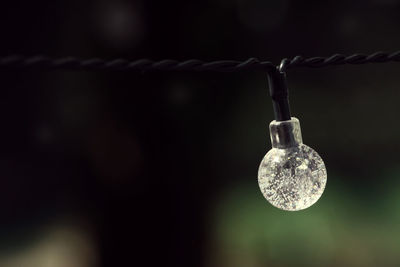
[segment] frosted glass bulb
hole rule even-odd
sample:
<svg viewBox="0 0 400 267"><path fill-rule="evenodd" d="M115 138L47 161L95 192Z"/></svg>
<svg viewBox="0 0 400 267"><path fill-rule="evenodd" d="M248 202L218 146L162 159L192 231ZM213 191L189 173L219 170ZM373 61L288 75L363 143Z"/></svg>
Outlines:
<svg viewBox="0 0 400 267"><path fill-rule="evenodd" d="M289 121L272 121L270 125L270 131L272 148L265 156L260 165L258 173L258 180L260 188L265 198L274 206L280 209L291 211L295 211L305 209L314 204L321 196L325 188L327 180L327 172L323 161L319 155L311 148L303 144L299 120L293 117Z"/></svg>

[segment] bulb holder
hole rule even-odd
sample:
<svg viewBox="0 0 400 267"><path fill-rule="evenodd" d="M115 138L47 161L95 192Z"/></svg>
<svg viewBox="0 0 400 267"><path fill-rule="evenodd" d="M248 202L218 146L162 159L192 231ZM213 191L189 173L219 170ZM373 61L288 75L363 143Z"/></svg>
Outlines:
<svg viewBox="0 0 400 267"><path fill-rule="evenodd" d="M282 121L277 121L275 120L271 122L269 126L270 132L271 143L273 148L284 149L297 146L303 143L302 138L300 123L298 119L292 116L290 120Z"/></svg>

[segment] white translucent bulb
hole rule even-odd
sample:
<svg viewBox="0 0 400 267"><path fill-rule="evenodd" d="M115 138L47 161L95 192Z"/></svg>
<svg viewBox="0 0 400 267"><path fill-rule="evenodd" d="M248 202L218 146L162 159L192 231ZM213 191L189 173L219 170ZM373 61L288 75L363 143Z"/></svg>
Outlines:
<svg viewBox="0 0 400 267"><path fill-rule="evenodd" d="M270 132L272 145L272 149L266 154L260 165L258 173L258 180L260 188L265 198L274 206L280 209L291 211L295 211L305 209L314 204L321 196L325 188L327 180L327 172L323 161L319 155L311 148L303 144L299 120L293 116L289 121L272 121L270 125Z"/></svg>

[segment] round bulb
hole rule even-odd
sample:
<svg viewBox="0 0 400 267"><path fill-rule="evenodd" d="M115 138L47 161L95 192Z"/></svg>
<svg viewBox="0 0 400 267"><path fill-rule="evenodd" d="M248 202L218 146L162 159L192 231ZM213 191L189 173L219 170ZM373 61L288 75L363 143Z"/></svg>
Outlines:
<svg viewBox="0 0 400 267"><path fill-rule="evenodd" d="M325 188L327 180L327 172L323 161L319 155L311 148L303 144L299 120L293 117L289 121L272 121L270 125L270 131L272 148L265 156L260 165L258 175L258 180L260 188L265 198L274 206L280 209L291 211L295 211L305 209L314 204L321 196Z"/></svg>

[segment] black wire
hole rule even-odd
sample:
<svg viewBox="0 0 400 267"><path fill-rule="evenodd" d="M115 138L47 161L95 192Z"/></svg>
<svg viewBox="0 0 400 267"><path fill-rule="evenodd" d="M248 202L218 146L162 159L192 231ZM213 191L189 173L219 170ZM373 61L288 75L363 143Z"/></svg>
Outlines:
<svg viewBox="0 0 400 267"><path fill-rule="evenodd" d="M285 74L286 70L301 67L320 68L333 65L378 63L391 62L400 62L400 51L392 53L378 52L369 55L359 54L355 54L347 56L340 54L336 54L329 57L317 57L305 58L298 56L291 59L286 58L282 60L280 65L276 67L274 64L268 61L261 61L256 58L251 58L245 61L224 60L208 62L194 59L184 61L168 60L154 61L146 59L131 61L124 59L105 60L96 58L92 59L80 59L72 57L60 58L56 59L43 56L23 57L25 56L7 56L0 58L0 69L64 70L80 70L95 71L99 70L112 71L139 71L143 72L150 71L205 71L228 72L253 71L262 71L268 73L269 81L270 94L272 98L275 118L278 121L290 120L290 109Z"/></svg>
<svg viewBox="0 0 400 267"><path fill-rule="evenodd" d="M276 121L285 121L291 119L291 115L289 101L289 97L287 85L286 80L286 76L285 72L281 72L279 67L274 70L268 73L269 86L269 90L273 105L274 117Z"/></svg>
<svg viewBox="0 0 400 267"><path fill-rule="evenodd" d="M0 59L0 68L5 69L26 69L65 70L83 70L94 71L98 70L121 71L139 71L143 72L150 71L207 71L226 72L257 71L270 72L275 69L275 65L269 61L263 61L253 58L243 61L223 60L208 62L194 59L185 61L167 60L156 61L145 59L131 61L124 59L120 59L106 60L97 58L89 59L82 59L71 57L59 58L57 59L44 56L34 56L30 57L18 56L5 56ZM297 56L291 59L284 59L280 67L280 71L285 72L286 70L301 67L320 68L333 65L356 64L395 62L400 62L400 51L392 53L378 52L369 55L359 54L355 54L347 56L340 54L336 54L329 57L317 57L305 58L301 56Z"/></svg>
<svg viewBox="0 0 400 267"><path fill-rule="evenodd" d="M355 54L347 56L340 54L335 54L329 57L318 57L304 58L301 56L297 56L292 59L284 59L280 67L281 72L286 70L298 67L304 67L319 68L333 65L356 64L378 63L395 62L400 62L400 50L392 53L380 52L376 52L372 54L368 55L362 54Z"/></svg>
<svg viewBox="0 0 400 267"><path fill-rule="evenodd" d="M105 60L97 58L89 59L81 59L70 57L55 59L44 56L35 56L31 57L17 56L8 56L0 58L0 69L24 69L65 70L81 70L94 71L98 70L113 71L139 71L143 72L152 71L207 71L228 72L251 71L261 71L268 72L275 67L270 61L260 61L254 57L244 61L224 60L209 62L193 59L184 61L168 60L154 61L146 59L131 61L124 59Z"/></svg>

